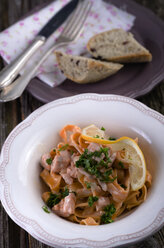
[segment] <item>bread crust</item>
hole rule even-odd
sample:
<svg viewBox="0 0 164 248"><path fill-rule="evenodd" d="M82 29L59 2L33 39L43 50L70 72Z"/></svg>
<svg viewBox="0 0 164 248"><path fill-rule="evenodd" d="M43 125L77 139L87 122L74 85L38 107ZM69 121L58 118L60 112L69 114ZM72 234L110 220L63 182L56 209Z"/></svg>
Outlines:
<svg viewBox="0 0 164 248"><path fill-rule="evenodd" d="M124 63L134 63L151 62L152 60L152 54L144 47L135 40L133 34L129 32L127 32L121 29L114 29L107 31L97 34L90 38L90 39L87 44L87 48L89 52L90 53L95 57L96 57L100 56L103 59L107 61L113 62ZM130 54L130 53L125 55L113 56L106 58L104 58L102 54L99 52L98 56L95 56L95 54L96 53L92 52L93 46L93 44L92 44L97 38L102 37L109 34L114 33L119 34L117 33L121 31L126 32L127 34L128 39L131 39L140 47L141 51L136 53ZM98 53L98 50L95 51Z"/></svg>
<svg viewBox="0 0 164 248"><path fill-rule="evenodd" d="M123 67L123 65L115 63L103 62L96 60L79 56L74 56L62 53L58 51L55 52L55 53L58 65L61 71L63 71L64 75L71 80L77 83L83 84L84 83L91 83L96 82L109 76L114 74ZM64 57L71 60L78 60L78 61L82 60L86 62L87 64L87 66L84 77L79 79L78 76L71 76L71 73L68 73L66 69L63 66L61 59L62 56L66 56Z"/></svg>

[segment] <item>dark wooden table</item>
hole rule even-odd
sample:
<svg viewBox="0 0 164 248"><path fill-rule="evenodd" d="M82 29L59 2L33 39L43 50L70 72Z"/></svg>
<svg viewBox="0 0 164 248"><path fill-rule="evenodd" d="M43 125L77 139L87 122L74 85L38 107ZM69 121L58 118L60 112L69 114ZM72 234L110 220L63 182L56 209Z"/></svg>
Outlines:
<svg viewBox="0 0 164 248"><path fill-rule="evenodd" d="M0 103L0 146L1 148L5 140L8 135L16 125L26 118L29 114L39 107L43 105L43 103L32 97L29 93L25 91L22 96L18 99L12 102L6 103ZM0 202L0 248L37 248L41 247L43 248L47 248L49 247L41 243L36 240L12 221L4 210ZM0 31L6 28L15 22L28 12L39 4L51 2L47 0L0 0ZM151 108L163 114L164 114L164 85L162 81L161 83L148 94L139 98L137 99ZM150 237L143 241L130 247L131 248L164 248L164 227L162 229ZM139 3L151 9L161 18L164 20L164 0L135 0ZM0 61L0 68L4 67L3 66L2 61Z"/></svg>

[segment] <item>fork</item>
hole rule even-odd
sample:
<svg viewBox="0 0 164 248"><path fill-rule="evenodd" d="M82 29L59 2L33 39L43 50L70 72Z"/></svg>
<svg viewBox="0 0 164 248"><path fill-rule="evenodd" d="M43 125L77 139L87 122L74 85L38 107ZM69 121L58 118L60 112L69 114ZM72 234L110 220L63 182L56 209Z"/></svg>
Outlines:
<svg viewBox="0 0 164 248"><path fill-rule="evenodd" d="M78 4L78 5L76 9L67 21L62 33L61 34L58 38L55 44L52 45L42 56L39 62L35 66L30 68L22 75L11 84L5 87L0 89L0 102L7 102L15 99L19 97L27 86L31 79L35 76L38 69L41 65L52 52L58 48L65 46L74 41L78 38L84 26L84 24L89 13L92 5L92 3L88 1L84 0Z"/></svg>

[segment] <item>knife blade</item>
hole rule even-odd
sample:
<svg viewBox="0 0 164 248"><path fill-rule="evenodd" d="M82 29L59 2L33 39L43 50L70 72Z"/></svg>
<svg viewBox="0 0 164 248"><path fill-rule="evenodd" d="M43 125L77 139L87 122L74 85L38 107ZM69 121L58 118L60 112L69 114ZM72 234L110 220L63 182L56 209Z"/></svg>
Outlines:
<svg viewBox="0 0 164 248"><path fill-rule="evenodd" d="M79 1L80 0L73 0L66 5L50 19L46 25L42 28L38 34L39 35L44 37L47 38L58 28L59 28L68 17L73 10L75 9Z"/></svg>
<svg viewBox="0 0 164 248"><path fill-rule="evenodd" d="M21 53L19 57L18 57L10 64L5 67L0 73L0 88L6 87L7 86L12 83L15 78L17 77L21 70L31 57L46 41L49 36L58 28L59 28L74 10L78 4L79 0L72 0L54 15L40 31L37 35L33 41L30 46L29 46Z"/></svg>

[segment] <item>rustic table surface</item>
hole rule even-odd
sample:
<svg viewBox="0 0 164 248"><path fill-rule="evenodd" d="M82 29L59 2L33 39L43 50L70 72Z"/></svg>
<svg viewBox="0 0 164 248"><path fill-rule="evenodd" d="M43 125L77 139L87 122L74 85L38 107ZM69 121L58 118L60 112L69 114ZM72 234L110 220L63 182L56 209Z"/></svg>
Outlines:
<svg viewBox="0 0 164 248"><path fill-rule="evenodd" d="M43 103L32 97L29 93L25 91L22 96L18 99L14 101L7 103L0 103L0 149L8 135L16 125L26 118L28 115L39 107L43 105ZM38 247L47 248L49 247L45 245L36 240L12 221L4 210L0 203L0 248L33 248ZM0 31L6 28L15 22L20 18L38 5L51 2L47 0L0 0ZM139 101L145 104L151 108L163 114L164 114L164 85L162 81L161 83L148 94L144 96L138 98ZM150 237L143 241L130 247L131 248L160 248L164 247L164 227L162 229ZM157 15L164 20L164 0L135 0L139 3L151 9ZM0 61L0 68L4 67L2 61Z"/></svg>

